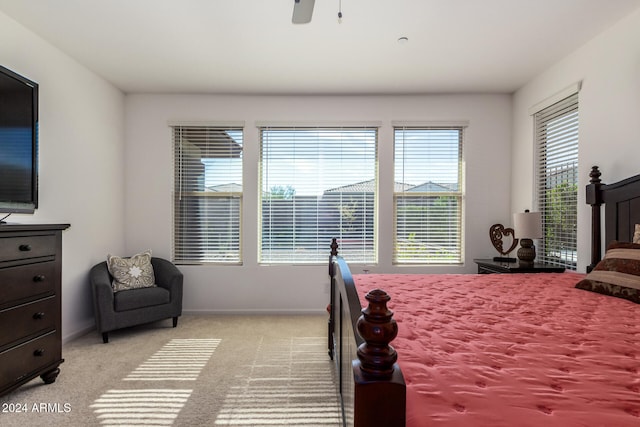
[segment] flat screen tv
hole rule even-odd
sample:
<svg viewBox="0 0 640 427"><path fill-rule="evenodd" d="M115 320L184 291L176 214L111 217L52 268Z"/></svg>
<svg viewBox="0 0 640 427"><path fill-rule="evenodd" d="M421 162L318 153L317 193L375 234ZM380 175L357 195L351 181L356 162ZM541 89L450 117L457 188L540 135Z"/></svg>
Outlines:
<svg viewBox="0 0 640 427"><path fill-rule="evenodd" d="M38 203L38 84L0 65L0 219L9 213L34 213Z"/></svg>

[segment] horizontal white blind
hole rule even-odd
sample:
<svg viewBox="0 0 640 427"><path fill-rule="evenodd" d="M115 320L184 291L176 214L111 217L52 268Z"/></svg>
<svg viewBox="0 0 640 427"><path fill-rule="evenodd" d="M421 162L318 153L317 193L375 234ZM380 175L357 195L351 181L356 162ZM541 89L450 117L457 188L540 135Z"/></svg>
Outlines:
<svg viewBox="0 0 640 427"><path fill-rule="evenodd" d="M577 225L578 141L579 116L578 111L578 95L577 93L534 114L536 138L538 150L538 175L537 184L538 208L542 214L543 228L543 237L537 250L537 261L560 266L575 270L577 261Z"/></svg>
<svg viewBox="0 0 640 427"><path fill-rule="evenodd" d="M458 264L462 262L463 251L462 242L462 204L463 198L462 165L463 127L431 127L427 128L395 127L394 132L394 199L395 225L393 263L398 264Z"/></svg>
<svg viewBox="0 0 640 427"><path fill-rule="evenodd" d="M331 238L337 237L340 245L340 253L353 262L376 263L375 219L377 184L377 127L266 127L260 128L261 152L260 172L261 182L259 230L260 234L259 261L263 263L325 263Z"/></svg>
<svg viewBox="0 0 640 427"><path fill-rule="evenodd" d="M226 263L241 264L241 254L242 170L243 146L243 127L184 126L172 125L174 148L175 185L174 192L174 236L173 259L178 264Z"/></svg>

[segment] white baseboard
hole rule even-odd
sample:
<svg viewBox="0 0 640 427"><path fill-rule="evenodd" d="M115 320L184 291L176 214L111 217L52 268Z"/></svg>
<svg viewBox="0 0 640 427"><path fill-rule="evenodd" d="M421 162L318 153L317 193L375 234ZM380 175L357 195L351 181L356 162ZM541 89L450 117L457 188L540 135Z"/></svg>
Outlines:
<svg viewBox="0 0 640 427"><path fill-rule="evenodd" d="M63 336L62 339L62 343L64 344L85 335L93 330L94 331L96 330L96 326L92 321L91 323L68 335Z"/></svg>

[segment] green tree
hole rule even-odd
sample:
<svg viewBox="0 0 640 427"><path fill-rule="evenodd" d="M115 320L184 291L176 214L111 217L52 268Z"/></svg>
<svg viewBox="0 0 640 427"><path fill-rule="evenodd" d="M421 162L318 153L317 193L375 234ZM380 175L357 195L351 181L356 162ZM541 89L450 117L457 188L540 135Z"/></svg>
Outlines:
<svg viewBox="0 0 640 427"><path fill-rule="evenodd" d="M545 252L547 256L553 256L558 257L567 250L573 250L570 248L565 248L563 243L567 241L575 241L576 237L577 185L564 182L557 185L547 193L544 213L545 235Z"/></svg>
<svg viewBox="0 0 640 427"><path fill-rule="evenodd" d="M285 186L275 186L271 187L269 195L271 199L278 199L291 200L294 198L296 190L290 185Z"/></svg>

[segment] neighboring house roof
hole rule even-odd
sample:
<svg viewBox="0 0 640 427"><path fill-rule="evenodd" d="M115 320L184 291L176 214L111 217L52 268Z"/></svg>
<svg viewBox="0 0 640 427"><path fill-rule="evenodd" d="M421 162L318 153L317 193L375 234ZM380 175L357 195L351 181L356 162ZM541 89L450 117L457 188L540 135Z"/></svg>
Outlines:
<svg viewBox="0 0 640 427"><path fill-rule="evenodd" d="M350 193L375 192L375 180L369 180L330 189L324 191L324 193L332 193L341 192ZM395 185L394 192L405 191L412 187L412 185L395 182L394 185Z"/></svg>
<svg viewBox="0 0 640 427"><path fill-rule="evenodd" d="M457 183L436 183L429 181L418 185L414 185L396 182L394 184L394 192L446 192L457 191ZM369 180L330 189L327 190L323 193L337 193L335 192L351 193L374 192L375 188L375 180Z"/></svg>
<svg viewBox="0 0 640 427"><path fill-rule="evenodd" d="M242 152L242 145L239 143L224 130L222 129L209 128L204 126L185 126L181 131L181 136L187 141L199 149L198 157L203 158L237 158L241 156Z"/></svg>
<svg viewBox="0 0 640 427"><path fill-rule="evenodd" d="M207 187L208 192L209 191L216 192L242 192L242 186L241 184L233 183L226 183L228 184L223 184L212 186Z"/></svg>
<svg viewBox="0 0 640 427"><path fill-rule="evenodd" d="M413 192L448 192L457 191L457 183L436 183L429 181L424 183L417 185L404 191Z"/></svg>

